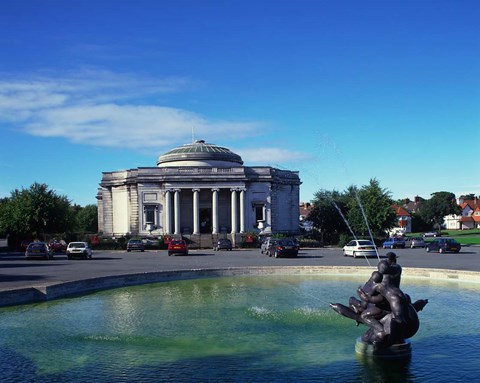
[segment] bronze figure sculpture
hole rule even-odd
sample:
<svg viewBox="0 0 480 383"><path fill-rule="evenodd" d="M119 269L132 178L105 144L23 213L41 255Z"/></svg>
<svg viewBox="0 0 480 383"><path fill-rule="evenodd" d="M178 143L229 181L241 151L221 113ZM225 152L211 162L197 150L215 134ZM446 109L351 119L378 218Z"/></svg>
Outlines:
<svg viewBox="0 0 480 383"><path fill-rule="evenodd" d="M402 268L396 261L396 255L392 253L387 253L387 260L383 260L378 263L377 270L373 272L370 278L363 286L357 289L358 298L351 296L348 307L337 302L329 305L338 313L357 322L357 326L361 323L366 325L370 328L361 336L361 341L367 345L373 345L375 349L385 349L391 346L403 344L419 330L419 321L417 312L422 310L429 301L425 299L418 300L412 303L411 298L400 289L400 283Z"/></svg>

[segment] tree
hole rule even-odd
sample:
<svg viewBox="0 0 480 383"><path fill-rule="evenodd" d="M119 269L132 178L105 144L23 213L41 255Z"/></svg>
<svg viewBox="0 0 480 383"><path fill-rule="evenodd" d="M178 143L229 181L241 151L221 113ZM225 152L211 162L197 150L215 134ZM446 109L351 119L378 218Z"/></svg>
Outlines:
<svg viewBox="0 0 480 383"><path fill-rule="evenodd" d="M336 191L331 191L321 190L315 193L313 203L313 208L307 219L313 222L314 228L320 232L321 240L323 244L332 244L337 243L340 234L348 232L347 226L343 219L341 214L345 214L345 209L346 203L343 195Z"/></svg>
<svg viewBox="0 0 480 383"><path fill-rule="evenodd" d="M423 205L420 213L423 219L433 227L440 229L443 222L445 216L452 214L458 215L461 211L461 209L456 202L455 194L444 191L432 193L430 199L425 201Z"/></svg>
<svg viewBox="0 0 480 383"><path fill-rule="evenodd" d="M347 219L356 235L361 235L366 236L371 233L374 236L383 236L386 230L390 229L396 225L396 213L392 207L393 203L390 192L386 189L381 188L378 180L371 179L369 185L365 185L359 190L355 187L350 187L348 191L350 196L348 206L348 212Z"/></svg>
<svg viewBox="0 0 480 383"><path fill-rule="evenodd" d="M411 226L412 232L422 232L430 230L430 226L423 218L420 213L411 213L411 222L412 222Z"/></svg>
<svg viewBox="0 0 480 383"><path fill-rule="evenodd" d="M474 200L476 197L477 196L473 193L468 193L470 194L462 195L461 197L462 199L467 200Z"/></svg>
<svg viewBox="0 0 480 383"><path fill-rule="evenodd" d="M66 232L72 229L74 221L74 217L70 208L70 202L67 197L58 195L53 191L48 189L46 184L33 183L29 189L14 190L9 198L3 200L0 206L0 231L4 231L10 234L14 237L19 238L23 236L28 237L36 237L43 238L46 233Z"/></svg>
<svg viewBox="0 0 480 383"><path fill-rule="evenodd" d="M80 207L80 208L76 214L76 230L83 233L96 233L98 230L98 219L97 206L92 204L84 207Z"/></svg>

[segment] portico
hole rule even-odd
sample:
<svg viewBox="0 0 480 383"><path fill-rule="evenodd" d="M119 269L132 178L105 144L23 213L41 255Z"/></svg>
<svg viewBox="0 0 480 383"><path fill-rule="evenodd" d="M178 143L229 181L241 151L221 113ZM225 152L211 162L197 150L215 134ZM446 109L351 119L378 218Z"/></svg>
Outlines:
<svg viewBox="0 0 480 383"><path fill-rule="evenodd" d="M231 194L230 217L230 233L245 233L245 194L246 188L237 187L215 188L197 188L190 189L174 188L164 190L166 211L164 217L165 234L173 234L177 235L186 234L196 234L205 233L205 229L211 228L211 234L219 234L221 228L219 225L219 201L218 196L221 191L227 191ZM187 193L192 193L191 214L183 214L183 217L192 217L191 226L188 221L182 224L182 205L181 198ZM210 193L211 197L211 204L200 204L200 193ZM187 233L181 229L189 228L193 228L192 233ZM190 209L188 202L183 205ZM201 206L203 206L203 214L201 214ZM173 194L173 208L171 203ZM210 210L211 214L205 213ZM221 223L225 224L224 219Z"/></svg>

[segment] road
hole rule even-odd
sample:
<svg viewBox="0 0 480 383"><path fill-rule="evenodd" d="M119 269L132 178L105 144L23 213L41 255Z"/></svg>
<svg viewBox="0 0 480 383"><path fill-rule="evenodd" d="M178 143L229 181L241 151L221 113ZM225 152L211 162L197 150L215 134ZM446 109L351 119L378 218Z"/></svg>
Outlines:
<svg viewBox="0 0 480 383"><path fill-rule="evenodd" d="M360 258L344 257L341 250L337 248L321 248L319 249L301 249L298 258L273 258L260 254L259 249L225 251L215 252L211 250L191 250L189 256L168 256L166 251L124 252L126 251L104 252L96 251L92 260L67 260L66 255L56 255L53 260L26 260L21 253L0 253L0 291L42 286L107 276L179 270L206 269L218 269L243 267L320 266L370 266L374 268L378 262L377 258ZM394 250L398 257L398 262L405 268L445 269L480 272L480 247L464 247L459 254L446 253L448 254L428 253L423 249L398 249ZM379 249L380 259L390 250Z"/></svg>

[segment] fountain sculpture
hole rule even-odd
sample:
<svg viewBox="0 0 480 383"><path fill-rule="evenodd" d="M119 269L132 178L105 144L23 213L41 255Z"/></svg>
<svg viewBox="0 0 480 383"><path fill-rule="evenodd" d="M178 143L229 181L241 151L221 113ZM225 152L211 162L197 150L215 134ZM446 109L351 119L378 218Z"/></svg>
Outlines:
<svg viewBox="0 0 480 383"><path fill-rule="evenodd" d="M402 357L411 355L411 348L408 339L415 335L419 328L419 321L417 313L423 309L429 300L423 299L412 302L409 296L400 289L400 283L402 268L398 263L395 253L391 252L387 254L387 260L382 260L378 263L377 270L373 272L370 278L363 286L357 289L358 298L352 296L349 300L349 307L339 303L331 303L330 306L338 313L357 322L357 326L362 323L369 327L362 337L358 339L355 348L357 353L365 355L384 357Z"/></svg>

